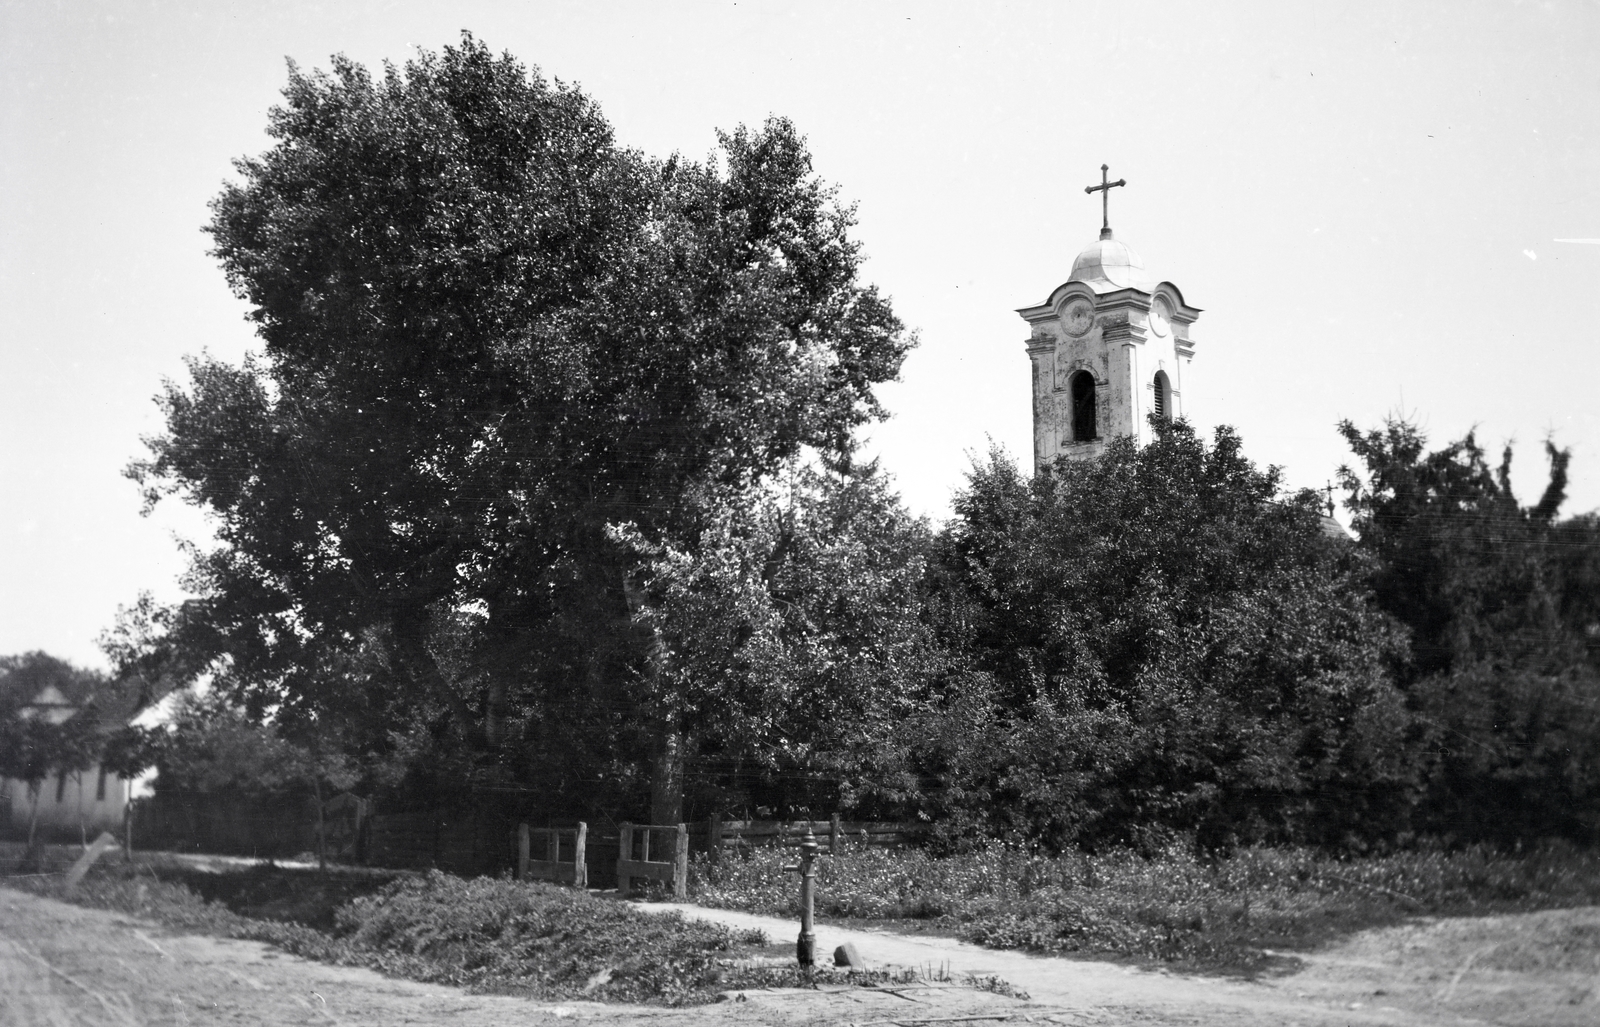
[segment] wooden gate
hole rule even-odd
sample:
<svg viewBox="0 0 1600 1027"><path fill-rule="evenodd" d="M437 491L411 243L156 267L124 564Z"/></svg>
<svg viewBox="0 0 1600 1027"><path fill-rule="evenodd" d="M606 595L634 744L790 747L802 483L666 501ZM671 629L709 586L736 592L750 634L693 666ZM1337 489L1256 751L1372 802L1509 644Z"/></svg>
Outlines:
<svg viewBox="0 0 1600 1027"><path fill-rule="evenodd" d="M576 828L567 829L545 828L531 828L525 823L520 824L518 830L518 880L543 880L566 884L582 889L587 887L586 843L587 839L587 824L580 821ZM532 836L540 836L542 858L532 858ZM571 859L561 860L562 841L571 836Z"/></svg>
<svg viewBox="0 0 1600 1027"><path fill-rule="evenodd" d="M661 881L670 885L674 899L683 900L687 898L688 830L686 825L636 825L624 822L620 825L617 869L618 889L624 894L631 891L634 878ZM651 832L671 832L671 861L651 860Z"/></svg>

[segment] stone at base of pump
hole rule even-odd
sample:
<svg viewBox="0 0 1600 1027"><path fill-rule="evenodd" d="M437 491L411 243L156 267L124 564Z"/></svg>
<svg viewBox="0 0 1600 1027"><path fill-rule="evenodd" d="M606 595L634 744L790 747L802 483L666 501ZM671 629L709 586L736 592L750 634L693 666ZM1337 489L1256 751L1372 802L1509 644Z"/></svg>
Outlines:
<svg viewBox="0 0 1600 1027"><path fill-rule="evenodd" d="M865 969L866 963L853 943L847 942L836 947L833 956L835 966L853 969Z"/></svg>

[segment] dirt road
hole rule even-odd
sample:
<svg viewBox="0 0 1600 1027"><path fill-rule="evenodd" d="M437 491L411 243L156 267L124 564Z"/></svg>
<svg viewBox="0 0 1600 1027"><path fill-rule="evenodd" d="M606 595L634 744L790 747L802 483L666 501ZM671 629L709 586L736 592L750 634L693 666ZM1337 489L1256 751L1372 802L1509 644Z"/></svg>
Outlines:
<svg viewBox="0 0 1600 1027"><path fill-rule="evenodd" d="M7 1027L155 1027L159 1025L296 1025L505 1027L544 1023L734 1027L915 1023L978 1016L1077 1025L1175 1024L1193 1027L1372 1024L1494 1024L1557 1027L1600 1024L1600 909L1426 923L1363 934L1312 958L1301 974L1255 983L1142 972L1103 963L1042 958L973 947L946 939L819 928L825 950L851 939L868 960L961 973L996 973L1033 994L1028 1003L969 989L937 986L794 993L746 993L742 1000L680 1010L581 1003L546 1003L392 979L367 970L318 964L280 953L261 944L170 933L150 922L0 888L0 1025ZM689 906L688 914L764 928L775 938L788 938L792 924Z"/></svg>
<svg viewBox="0 0 1600 1027"><path fill-rule="evenodd" d="M544 1003L515 997L471 995L459 989L391 979L365 969L325 965L282 954L263 944L170 933L154 923L0 888L0 1024L4 1027L166 1027L172 1025L225 1025L229 1027L287 1027L337 1025L348 1027L526 1027L541 1024L572 1024L743 1027L797 1027L878 1020L913 1009L937 1009L943 1017L1019 1010L1022 1003L969 989L906 989L902 995L854 989L817 993L750 993L745 1000L684 1009L580 1003Z"/></svg>

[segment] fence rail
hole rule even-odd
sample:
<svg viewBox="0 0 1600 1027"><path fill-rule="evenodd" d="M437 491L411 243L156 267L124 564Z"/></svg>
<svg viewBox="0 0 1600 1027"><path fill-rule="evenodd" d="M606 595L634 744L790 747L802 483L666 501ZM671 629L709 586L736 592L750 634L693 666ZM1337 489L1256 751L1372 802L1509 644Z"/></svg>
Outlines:
<svg viewBox="0 0 1600 1027"><path fill-rule="evenodd" d="M837 854L848 847L898 847L916 840L925 833L925 826L914 822L844 821L837 815L825 821L773 821L723 820L714 815L695 832L705 838L705 847L715 860L726 851L768 846L799 846L809 830L828 853Z"/></svg>

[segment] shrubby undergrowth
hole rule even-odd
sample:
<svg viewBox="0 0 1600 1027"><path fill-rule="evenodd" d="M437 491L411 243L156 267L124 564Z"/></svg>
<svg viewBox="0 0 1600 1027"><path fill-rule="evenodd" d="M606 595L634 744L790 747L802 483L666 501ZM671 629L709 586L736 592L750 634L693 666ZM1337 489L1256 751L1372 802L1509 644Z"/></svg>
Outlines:
<svg viewBox="0 0 1600 1027"><path fill-rule="evenodd" d="M719 991L734 988L800 984L792 968L727 965L766 940L759 932L741 932L668 913L644 913L626 904L551 885L486 878L466 880L438 872L403 876L375 893L351 900L334 910L332 928L324 931L302 923L240 915L149 866L112 866L89 875L73 894L62 896L55 876L1 879L7 885L88 905L155 918L169 927L226 937L264 941L295 954L327 962L364 966L405 978L545 999L572 999L678 1004L714 1001ZM318 888L324 875L307 871L285 887Z"/></svg>
<svg viewBox="0 0 1600 1027"><path fill-rule="evenodd" d="M402 882L377 896L358 899L337 911L340 938L356 952L370 953L367 964L402 976L547 997L585 996L600 999L678 1003L708 999L725 987L729 971L718 963L741 945L762 944L765 938L668 914L642 913L624 904L556 886L480 878L468 881L437 872Z"/></svg>
<svg viewBox="0 0 1600 1027"><path fill-rule="evenodd" d="M1513 857L1480 846L1458 851L1413 851L1345 859L1307 848L1248 848L1225 859L1206 860L1177 845L1151 858L1124 850L1095 855L1073 852L1051 857L993 844L965 854L936 857L922 850L857 849L818 860L817 913L823 917L927 920L970 941L994 947L1160 960L1213 970L1254 971L1270 965L1269 950L1305 948L1344 933L1420 915L1473 915L1600 903L1600 856L1555 844ZM715 864L695 863L692 884L700 904L780 915L798 914L795 876L781 869L793 852L768 848Z"/></svg>

